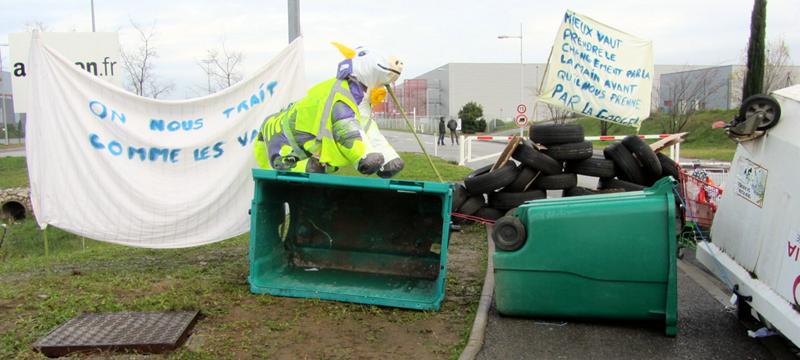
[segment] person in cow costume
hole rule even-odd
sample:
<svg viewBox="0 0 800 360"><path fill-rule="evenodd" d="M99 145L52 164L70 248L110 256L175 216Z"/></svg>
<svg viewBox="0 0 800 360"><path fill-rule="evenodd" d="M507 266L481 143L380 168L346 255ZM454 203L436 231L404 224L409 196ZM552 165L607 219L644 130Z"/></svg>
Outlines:
<svg viewBox="0 0 800 360"><path fill-rule="evenodd" d="M384 57L363 47L352 49L338 43L333 43L346 59L339 63L336 77L317 84L310 89L306 96L280 112L267 117L262 126L254 146L256 159L260 168L315 173L332 172L343 166L355 166L361 174L376 174L384 178L392 177L403 169L404 162L381 133L375 121L371 119L371 106L382 102L386 95L386 87L399 79L404 63L395 57Z"/></svg>

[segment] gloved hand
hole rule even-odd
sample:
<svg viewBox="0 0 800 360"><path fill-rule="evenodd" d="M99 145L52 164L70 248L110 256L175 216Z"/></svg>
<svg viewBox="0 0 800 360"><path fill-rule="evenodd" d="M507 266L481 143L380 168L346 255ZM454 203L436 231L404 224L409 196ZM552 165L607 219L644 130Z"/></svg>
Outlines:
<svg viewBox="0 0 800 360"><path fill-rule="evenodd" d="M383 165L377 173L378 176L382 178L390 178L400 172L404 167L404 162L401 158L397 157Z"/></svg>
<svg viewBox="0 0 800 360"><path fill-rule="evenodd" d="M382 165L384 161L384 156L380 153L369 153L360 160L358 164L358 171L363 174L372 174L380 170Z"/></svg>

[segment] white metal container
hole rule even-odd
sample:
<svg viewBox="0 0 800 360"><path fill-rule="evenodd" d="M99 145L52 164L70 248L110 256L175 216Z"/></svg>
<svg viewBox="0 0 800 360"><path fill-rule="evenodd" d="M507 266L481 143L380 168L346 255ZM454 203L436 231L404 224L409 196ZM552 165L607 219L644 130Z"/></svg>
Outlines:
<svg viewBox="0 0 800 360"><path fill-rule="evenodd" d="M777 91L772 94L780 103L782 114L779 123L764 136L755 140L739 144L727 178L725 192L721 200L711 228L712 243L698 245L697 259L731 287L738 285L741 296L752 296L751 307L796 345L800 345L800 315L792 306L799 306L800 290L800 84Z"/></svg>

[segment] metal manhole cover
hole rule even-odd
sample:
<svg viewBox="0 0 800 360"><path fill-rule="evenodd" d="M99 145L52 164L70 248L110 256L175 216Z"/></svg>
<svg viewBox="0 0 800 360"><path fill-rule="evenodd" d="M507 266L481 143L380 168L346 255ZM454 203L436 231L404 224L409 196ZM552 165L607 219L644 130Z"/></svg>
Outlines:
<svg viewBox="0 0 800 360"><path fill-rule="evenodd" d="M71 319L34 343L33 348L49 357L56 357L76 352L117 351L131 351L139 353L159 353L173 350L185 341L191 328L196 323L200 311L186 311L184 312L127 312L96 314L90 313L80 315Z"/></svg>

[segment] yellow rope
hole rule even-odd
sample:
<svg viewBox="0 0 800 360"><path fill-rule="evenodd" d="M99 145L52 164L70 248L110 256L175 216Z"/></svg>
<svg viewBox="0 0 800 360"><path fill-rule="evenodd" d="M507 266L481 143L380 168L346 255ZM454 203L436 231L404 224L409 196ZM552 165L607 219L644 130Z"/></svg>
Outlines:
<svg viewBox="0 0 800 360"><path fill-rule="evenodd" d="M388 84L386 87L394 103L399 110L407 125L411 130L421 149L440 182L444 182L444 181L426 150L417 133L413 126L408 119L406 114L403 108L396 97L394 92L392 88Z"/></svg>

